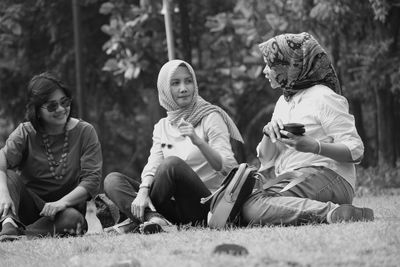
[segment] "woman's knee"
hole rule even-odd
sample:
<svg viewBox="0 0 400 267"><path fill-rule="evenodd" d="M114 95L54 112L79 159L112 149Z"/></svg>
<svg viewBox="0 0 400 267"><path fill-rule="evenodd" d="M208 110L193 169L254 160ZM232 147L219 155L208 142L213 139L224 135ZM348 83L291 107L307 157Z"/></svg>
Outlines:
<svg viewBox="0 0 400 267"><path fill-rule="evenodd" d="M105 178L103 184L104 182L104 190L106 194L110 194L113 191L123 178L123 176L121 173L117 172L110 172Z"/></svg>
<svg viewBox="0 0 400 267"><path fill-rule="evenodd" d="M176 156L171 156L166 158L161 162L161 163L159 167L164 168L169 168L182 165L187 163L180 158Z"/></svg>
<svg viewBox="0 0 400 267"><path fill-rule="evenodd" d="M175 156L171 156L166 158L165 158L158 167L157 169L157 173L158 175L163 174L171 170L175 169L180 166L182 166L186 164L187 163L180 158Z"/></svg>
<svg viewBox="0 0 400 267"><path fill-rule="evenodd" d="M268 206L268 205L267 201L263 198L259 191L258 192L249 197L249 199L243 204L241 212L242 217L244 222L250 224L259 224L262 219L263 216L265 216L265 212Z"/></svg>

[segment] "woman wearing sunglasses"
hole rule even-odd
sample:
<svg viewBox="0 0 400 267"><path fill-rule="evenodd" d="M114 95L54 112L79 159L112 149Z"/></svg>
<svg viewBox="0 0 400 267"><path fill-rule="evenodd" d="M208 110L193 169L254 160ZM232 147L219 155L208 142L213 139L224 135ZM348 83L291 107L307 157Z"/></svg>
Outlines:
<svg viewBox="0 0 400 267"><path fill-rule="evenodd" d="M33 77L28 85L28 102L26 108L26 122L21 123L9 136L4 147L0 151L0 223L1 227L0 241L10 241L18 239L23 235L40 236L59 236L83 234L87 229L87 224L85 219L86 201L97 193L101 178L102 160L101 147L95 130L91 124L71 117L72 108L71 93L69 89L51 73L43 73Z"/></svg>

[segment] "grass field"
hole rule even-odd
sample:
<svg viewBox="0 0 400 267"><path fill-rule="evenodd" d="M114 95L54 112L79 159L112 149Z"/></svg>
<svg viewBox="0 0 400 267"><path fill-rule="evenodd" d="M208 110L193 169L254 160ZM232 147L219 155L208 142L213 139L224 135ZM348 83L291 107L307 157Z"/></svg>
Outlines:
<svg viewBox="0 0 400 267"><path fill-rule="evenodd" d="M220 231L198 228L152 235L130 234L119 236L101 233L96 221L89 216L90 233L82 237L72 238L51 238L21 241L0 244L0 265L9 267L18 266L83 266L88 267L113 266L117 267L128 266L234 266L392 266L400 266L400 197L396 195L356 197L354 204L361 206L366 206L374 208L376 221L367 223L344 223L332 225L311 225L295 227L272 227L237 229L225 231ZM213 254L213 249L218 245L224 243L233 243L245 246L250 253L246 256L238 256Z"/></svg>

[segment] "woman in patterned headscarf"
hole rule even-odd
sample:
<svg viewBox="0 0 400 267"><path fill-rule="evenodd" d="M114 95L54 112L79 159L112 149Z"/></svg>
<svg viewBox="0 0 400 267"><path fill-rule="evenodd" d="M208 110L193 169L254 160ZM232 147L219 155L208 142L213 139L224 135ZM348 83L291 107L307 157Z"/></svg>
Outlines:
<svg viewBox="0 0 400 267"><path fill-rule="evenodd" d="M337 76L327 54L315 39L309 33L281 34L259 45L266 64L264 71L273 89L281 89L283 94L277 102L271 121L263 128L264 136L257 148L257 153L261 163L260 172L274 166L277 179L267 184L263 190L253 194L243 206L243 217L250 224L285 224L290 225L304 223L373 220L373 210L366 208L358 208L351 205L353 198L356 178L355 164L360 162L363 156L364 147L355 127L354 118L349 112L348 103L345 97L341 96L341 90ZM284 124L295 123L304 124L305 135L296 135L288 131Z"/></svg>
<svg viewBox="0 0 400 267"><path fill-rule="evenodd" d="M195 74L193 68L187 63L181 60L171 60L162 67L159 73L157 84L160 104L167 110L167 117L163 118L155 125L153 133L153 143L148 161L141 175L141 184L119 173L112 173L105 178L105 192L109 197L132 221L136 218L143 220L145 216L145 208L154 208L168 220L177 224L205 224L209 207L199 202L201 198L209 196L221 183L224 177L237 163L234 156L230 142L230 138L243 142L242 138L235 124L224 110L206 101L198 95L198 88Z"/></svg>

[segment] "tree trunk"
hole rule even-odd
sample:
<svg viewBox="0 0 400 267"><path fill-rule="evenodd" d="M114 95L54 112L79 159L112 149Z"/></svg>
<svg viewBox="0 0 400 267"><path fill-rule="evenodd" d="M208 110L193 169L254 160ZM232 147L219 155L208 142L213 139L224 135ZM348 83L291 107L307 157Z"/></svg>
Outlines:
<svg viewBox="0 0 400 267"><path fill-rule="evenodd" d="M376 89L374 90L376 99L377 109L377 118L378 150L378 163L380 167L386 164L393 166L395 165L395 146L394 123L393 100L393 96L390 90L387 90L387 88L380 89L382 90ZM390 84L389 80L388 82L389 86Z"/></svg>
<svg viewBox="0 0 400 267"><path fill-rule="evenodd" d="M78 0L72 0L73 18L74 43L75 51L75 64L76 88L77 94L76 94L78 109L78 114L79 118L86 119L85 108L84 101L85 97L83 89L83 74L82 51L82 46L81 35L82 37L81 28L82 30L80 15L80 8Z"/></svg>
<svg viewBox="0 0 400 267"><path fill-rule="evenodd" d="M383 163L394 167L396 163L396 137L395 114L394 110L395 104L395 97L391 90L392 86L389 72L385 76L385 84L380 88L374 88L377 103L378 147L378 162L381 167ZM390 10L386 20L387 24L379 23L381 38L384 40L393 40L390 46L387 54L387 58L390 59L397 56L398 52L397 48L398 44L398 35L400 28L400 8L392 7Z"/></svg>
<svg viewBox="0 0 400 267"><path fill-rule="evenodd" d="M400 163L400 119L400 110L399 108L395 108L393 112L394 112L394 137L395 135L394 142L396 163ZM395 107L399 107L400 105L400 96L398 96L394 98L394 105Z"/></svg>
<svg viewBox="0 0 400 267"><path fill-rule="evenodd" d="M389 16L389 20L391 36L393 37L393 41L390 48L391 57L398 57L399 53L399 49L398 46L399 42L400 24L400 8L396 6L391 9ZM392 128L394 137L400 137L400 113L399 108L394 108L396 109L392 109L394 114L393 115L394 124L393 130ZM400 161L400 142L399 138L394 138L394 142L393 144L395 156L394 160L396 165L396 162ZM400 104L400 99L399 95L395 96L392 94L393 107L398 107Z"/></svg>
<svg viewBox="0 0 400 267"><path fill-rule="evenodd" d="M362 105L360 100L358 99L349 99L350 105L352 109L352 112L355 118L355 125L358 132L364 144L364 157L361 163L362 167L368 167L370 164L373 155L371 154L372 150L369 140L367 138L364 126L362 109Z"/></svg>
<svg viewBox="0 0 400 267"><path fill-rule="evenodd" d="M188 5L187 0L180 0L178 1L180 13L181 32L182 48L183 56L184 60L188 62L190 65L192 62L192 56L191 51L192 49L190 39L190 23L187 4Z"/></svg>

